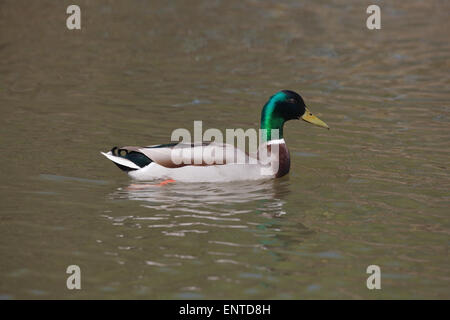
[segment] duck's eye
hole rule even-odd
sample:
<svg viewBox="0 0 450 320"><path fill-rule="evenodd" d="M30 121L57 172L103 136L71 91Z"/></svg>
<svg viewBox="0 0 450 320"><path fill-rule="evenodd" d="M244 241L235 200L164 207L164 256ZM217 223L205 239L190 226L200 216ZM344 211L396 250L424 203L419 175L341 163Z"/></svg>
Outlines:
<svg viewBox="0 0 450 320"><path fill-rule="evenodd" d="M287 102L292 103L296 103L296 102L294 98L291 98L287 100L289 101Z"/></svg>

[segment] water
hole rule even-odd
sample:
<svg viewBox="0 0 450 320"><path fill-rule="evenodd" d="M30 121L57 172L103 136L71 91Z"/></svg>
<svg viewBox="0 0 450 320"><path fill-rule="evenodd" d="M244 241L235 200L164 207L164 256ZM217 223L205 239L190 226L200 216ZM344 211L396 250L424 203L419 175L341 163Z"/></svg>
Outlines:
<svg viewBox="0 0 450 320"><path fill-rule="evenodd" d="M79 0L82 13L82 31L70 31L65 28L66 4L52 1L1 1L0 6L0 83L1 129L0 293L1 299L42 298L265 298L288 299L329 298L449 298L449 152L450 82L449 3L444 1L380 1L383 29L370 32L365 26L367 4L356 1L218 1L172 2L120 1L96 2ZM145 145L168 142L173 128L193 128L193 120L203 120L204 128L258 128L262 104L279 89L291 89L301 93L310 109L330 125L330 132L301 122L288 122L284 135L291 152L291 175L275 181L222 184L190 184L174 183L159 187L136 188L131 180L100 154L115 145ZM66 267L72 264L81 266L82 290L73 292L66 289ZM366 287L367 265L380 265L382 273L382 290L369 291Z"/></svg>

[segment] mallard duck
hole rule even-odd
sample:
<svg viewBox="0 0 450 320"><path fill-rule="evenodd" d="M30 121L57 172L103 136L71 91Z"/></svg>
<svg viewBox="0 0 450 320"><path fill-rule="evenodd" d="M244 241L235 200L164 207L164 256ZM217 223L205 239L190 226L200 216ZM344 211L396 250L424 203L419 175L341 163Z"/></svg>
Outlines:
<svg viewBox="0 0 450 320"><path fill-rule="evenodd" d="M106 153L100 152L106 157L112 161L132 178L138 180L170 179L170 181L206 182L248 180L278 178L288 174L290 167L290 159L289 152L283 137L283 126L286 121L297 119L301 119L317 126L329 129L328 125L310 112L300 95L290 90L283 90L271 96L262 109L261 118L261 128L262 133L259 149L265 148L270 154L270 164L262 163L259 154L249 154L229 144L212 142L208 143L175 143L155 145L144 147L128 146L119 148L115 147ZM197 150L209 149L210 158L206 161L202 153ZM175 161L173 155L175 151L181 156L183 161ZM273 135L276 130L278 130L278 136ZM277 145L277 152L272 152Z"/></svg>

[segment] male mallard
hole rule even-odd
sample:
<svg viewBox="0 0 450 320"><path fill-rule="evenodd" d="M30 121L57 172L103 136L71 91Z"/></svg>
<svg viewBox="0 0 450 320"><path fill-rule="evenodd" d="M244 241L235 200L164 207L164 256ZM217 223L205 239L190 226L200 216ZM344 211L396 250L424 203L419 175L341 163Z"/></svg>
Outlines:
<svg viewBox="0 0 450 320"><path fill-rule="evenodd" d="M156 145L145 147L125 147L119 148L115 147L107 153L101 153L106 157L111 160L121 169L126 172L133 178L139 180L168 179L191 182L251 180L269 178L277 178L283 176L289 172L290 164L289 152L283 138L283 126L286 121L294 119L301 119L312 124L329 129L327 125L309 111L300 95L292 91L284 90L272 96L264 106L261 115L262 142L259 148L265 147L271 155L269 170L266 163L262 164L259 155L250 155L232 145L214 142L204 143L176 143ZM206 161L202 152L196 152L205 148L209 148L209 154L213 156ZM183 163L174 160L173 155L174 151L182 153ZM273 137L274 133L273 129L278 129L278 137ZM278 148L277 152L270 152L275 144ZM238 158L246 161L237 161Z"/></svg>

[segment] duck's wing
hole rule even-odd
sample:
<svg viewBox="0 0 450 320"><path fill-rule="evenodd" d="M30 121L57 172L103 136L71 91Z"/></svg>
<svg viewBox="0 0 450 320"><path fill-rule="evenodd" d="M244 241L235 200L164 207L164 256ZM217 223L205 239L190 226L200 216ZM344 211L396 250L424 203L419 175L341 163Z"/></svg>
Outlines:
<svg viewBox="0 0 450 320"><path fill-rule="evenodd" d="M245 152L229 144L215 143L207 143L195 143L191 144L181 143L151 146L139 149L139 151L155 162L165 167L172 168L180 167L188 165L200 166L215 165L223 165L233 163L248 163L249 157Z"/></svg>
<svg viewBox="0 0 450 320"><path fill-rule="evenodd" d="M190 165L195 166L222 165L234 163L250 163L254 160L256 160L243 151L229 144L213 143L195 143L191 144L181 143L175 143L156 145L144 147L128 146L119 148L115 147L109 152L104 155L119 165L124 165L124 160L130 161L136 166L128 166L131 170L144 167L153 162L168 168L176 168Z"/></svg>

